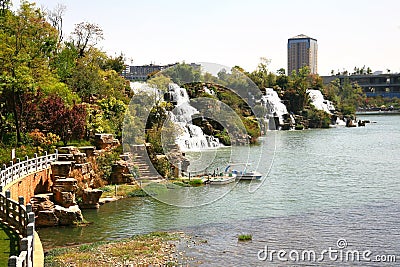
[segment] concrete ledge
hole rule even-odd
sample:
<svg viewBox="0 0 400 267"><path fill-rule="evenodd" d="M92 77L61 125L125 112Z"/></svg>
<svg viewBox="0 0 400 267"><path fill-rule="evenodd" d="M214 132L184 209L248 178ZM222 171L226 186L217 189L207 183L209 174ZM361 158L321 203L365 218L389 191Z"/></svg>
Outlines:
<svg viewBox="0 0 400 267"><path fill-rule="evenodd" d="M44 253L41 241L36 231L34 233L34 244L33 267L43 267L44 265Z"/></svg>

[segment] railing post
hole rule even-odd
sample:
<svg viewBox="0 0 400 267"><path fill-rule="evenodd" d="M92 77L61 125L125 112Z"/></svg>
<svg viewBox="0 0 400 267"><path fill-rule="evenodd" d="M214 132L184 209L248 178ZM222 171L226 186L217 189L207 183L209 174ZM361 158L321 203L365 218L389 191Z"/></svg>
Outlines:
<svg viewBox="0 0 400 267"><path fill-rule="evenodd" d="M46 169L48 165L48 153L49 152L45 151L45 165Z"/></svg>
<svg viewBox="0 0 400 267"><path fill-rule="evenodd" d="M35 163L35 169L37 172L38 168L38 157L37 153L34 153Z"/></svg>
<svg viewBox="0 0 400 267"><path fill-rule="evenodd" d="M23 196L19 196L18 199L19 206L18 207L18 222L20 233L22 233L23 232L25 227L26 227L26 219L23 213L25 212L23 208L24 204L25 204L25 200Z"/></svg>
<svg viewBox="0 0 400 267"><path fill-rule="evenodd" d="M27 205L26 203L26 210L27 214L31 213L32 211L32 206L29 202Z"/></svg>
<svg viewBox="0 0 400 267"><path fill-rule="evenodd" d="M34 234L34 224L30 223L27 225L27 236L33 236Z"/></svg>
<svg viewBox="0 0 400 267"><path fill-rule="evenodd" d="M17 169L18 177L19 179L21 176L21 167L20 162L21 162L20 158L17 158L17 165L18 171Z"/></svg>
<svg viewBox="0 0 400 267"><path fill-rule="evenodd" d="M34 212L29 212L28 215L28 225L30 223L34 223L35 221L35 216Z"/></svg>
<svg viewBox="0 0 400 267"><path fill-rule="evenodd" d="M6 212L5 216L7 217L5 219L8 223L10 220L10 205L9 205L11 194L9 190L5 191L5 198L6 196L5 203L5 212Z"/></svg>
<svg viewBox="0 0 400 267"><path fill-rule="evenodd" d="M29 261L30 260L31 252L29 249L29 242L28 238L24 237L26 238L22 238L21 243L20 251L24 251L28 252L26 254L25 262L26 260L26 266L32 266Z"/></svg>
<svg viewBox="0 0 400 267"><path fill-rule="evenodd" d="M18 257L16 256L13 256L9 257L8 263L8 267L16 267L18 262Z"/></svg>
<svg viewBox="0 0 400 267"><path fill-rule="evenodd" d="M22 251L27 251L28 249L28 239L26 238L22 238L21 243L20 251L21 250Z"/></svg>
<svg viewBox="0 0 400 267"><path fill-rule="evenodd" d="M11 181L15 180L14 179L14 167L13 169L14 162L12 161L10 161L10 167L9 167L11 171Z"/></svg>
<svg viewBox="0 0 400 267"><path fill-rule="evenodd" d="M29 173L29 161L28 163L29 157L27 156L25 156L25 165L24 163L25 167L25 174L28 175Z"/></svg>

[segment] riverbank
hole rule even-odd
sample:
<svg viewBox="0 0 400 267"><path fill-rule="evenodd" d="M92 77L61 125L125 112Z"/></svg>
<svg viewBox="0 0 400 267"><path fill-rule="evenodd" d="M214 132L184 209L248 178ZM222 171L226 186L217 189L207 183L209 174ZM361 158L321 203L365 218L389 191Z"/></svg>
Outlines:
<svg viewBox="0 0 400 267"><path fill-rule="evenodd" d="M142 235L137 235L132 237L114 241L104 242L102 241L89 244L84 244L79 246L58 248L46 252L45 257L45 266L49 267L62 266L150 266L175 266L185 260L184 253L178 250L179 245L189 241L191 237L181 232L153 232L153 233Z"/></svg>

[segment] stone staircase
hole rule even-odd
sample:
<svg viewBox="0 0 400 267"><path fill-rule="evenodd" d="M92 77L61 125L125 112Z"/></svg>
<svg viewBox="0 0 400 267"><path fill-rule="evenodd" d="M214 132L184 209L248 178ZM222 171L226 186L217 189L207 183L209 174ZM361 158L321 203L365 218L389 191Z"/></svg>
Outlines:
<svg viewBox="0 0 400 267"><path fill-rule="evenodd" d="M131 151L133 155L133 164L138 168L139 174L138 180L155 180L164 179L156 170L148 157L145 145L138 145L136 146L132 146Z"/></svg>

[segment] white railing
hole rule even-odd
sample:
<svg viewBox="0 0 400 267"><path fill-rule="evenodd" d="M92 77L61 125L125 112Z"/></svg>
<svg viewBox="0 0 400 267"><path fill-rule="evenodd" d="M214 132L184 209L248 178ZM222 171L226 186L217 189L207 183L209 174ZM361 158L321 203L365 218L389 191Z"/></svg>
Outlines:
<svg viewBox="0 0 400 267"><path fill-rule="evenodd" d="M15 181L27 175L47 169L51 167L51 163L57 160L58 154L57 149L54 154L48 155L46 152L44 156L38 157L36 153L34 158L30 159L27 156L24 161L17 159L17 163L10 162L10 166L3 165L3 168L0 173L0 216L3 221L20 237L20 254L17 256L10 256L8 263L8 267L33 267L34 236L35 222L35 214L33 213L31 204L24 205L24 197L19 197L18 201L11 199L11 195L9 190L3 193L3 188Z"/></svg>
<svg viewBox="0 0 400 267"><path fill-rule="evenodd" d="M51 167L51 163L57 159L58 151L53 154L48 155L46 151L45 154L46 155L38 157L36 153L34 158L29 159L27 156L24 161L20 161L18 158L16 163L10 161L10 166L3 165L3 168L0 173L0 184L3 188L7 185L20 178L26 175L34 173Z"/></svg>

